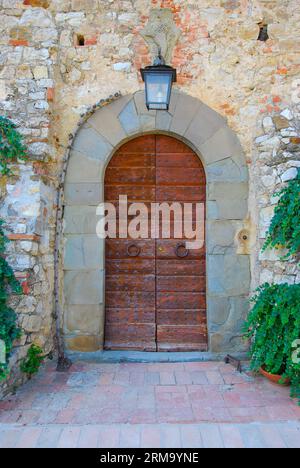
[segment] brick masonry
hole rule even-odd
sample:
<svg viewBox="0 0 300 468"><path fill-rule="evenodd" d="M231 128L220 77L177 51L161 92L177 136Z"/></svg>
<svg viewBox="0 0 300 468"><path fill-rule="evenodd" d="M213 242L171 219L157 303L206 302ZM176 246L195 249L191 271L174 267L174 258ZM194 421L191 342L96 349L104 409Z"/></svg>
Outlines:
<svg viewBox="0 0 300 468"><path fill-rule="evenodd" d="M248 0L233 2L214 0L199 2L140 0L112 2L108 0L99 2L75 0L29 1L1 0L0 110L17 124L29 147L31 161L14 167L15 176L9 180L2 178L0 182L1 205L0 215L7 220L12 241L8 253L8 259L24 283L24 296L14 302L24 334L12 359L12 366L16 373L9 384L19 379L18 364L31 342L36 341L47 352L53 348L53 289L55 214L56 197L64 155L80 119L95 103L119 91L125 96L131 96L143 87L137 70L151 61L152 53L141 34L147 27L152 9L169 8L180 34L172 52L172 63L178 70L178 90L202 102L227 120L227 125L240 141L249 172L249 190L246 195L249 211L244 220L244 227L250 234L250 242L236 247L238 255L250 255L251 289L266 280L299 282L299 272L294 262L280 262L278 255L272 251L261 254L260 250L274 207L273 191L294 175L299 163L299 65L300 7L298 1ZM87 193L79 175L70 182L65 196L77 206L84 197L97 198L102 189L98 177ZM129 122L124 113L122 125L113 129L107 144L113 146L121 140L123 123L127 134L134 130L135 120ZM240 180L241 175L235 163L224 161L224 169ZM195 129L191 118L188 132L195 135L208 134L211 126ZM268 24L269 41L257 41L261 24ZM158 118L160 128L169 128L169 116L161 114ZM175 125L174 132L187 123L185 114ZM151 127L154 119L150 117L143 121L144 131ZM219 170L212 163L208 169L215 178ZM74 186L81 182L79 198L74 197ZM230 237L233 227L226 223L226 236ZM219 210L230 217L226 205ZM216 139L216 152L221 147Z"/></svg>
<svg viewBox="0 0 300 468"><path fill-rule="evenodd" d="M0 447L92 447L97 448L121 447L170 448L174 447L199 448L221 447L232 448L256 447L267 448L300 448L300 410L297 402L290 399L288 388L272 385L262 377L255 378L247 373L239 374L231 366L216 362L195 363L147 363L96 364L77 362L68 373L56 374L54 365L48 363L34 379L19 389L15 395L0 402Z"/></svg>

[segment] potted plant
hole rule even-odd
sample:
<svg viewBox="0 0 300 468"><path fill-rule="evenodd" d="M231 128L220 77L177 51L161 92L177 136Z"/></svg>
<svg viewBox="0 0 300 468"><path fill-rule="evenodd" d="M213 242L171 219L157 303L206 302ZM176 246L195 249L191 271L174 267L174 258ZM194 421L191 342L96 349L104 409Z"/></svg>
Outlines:
<svg viewBox="0 0 300 468"><path fill-rule="evenodd" d="M252 370L261 372L272 381L281 384L291 383L291 393L293 397L298 397L300 403L300 355L295 348L299 344L300 334L300 314L299 310L300 298L300 284L288 285L290 284L275 284L271 285L267 283L258 288L255 295L252 299L253 306L245 326L245 336L251 339L250 356L251 354L251 366Z"/></svg>

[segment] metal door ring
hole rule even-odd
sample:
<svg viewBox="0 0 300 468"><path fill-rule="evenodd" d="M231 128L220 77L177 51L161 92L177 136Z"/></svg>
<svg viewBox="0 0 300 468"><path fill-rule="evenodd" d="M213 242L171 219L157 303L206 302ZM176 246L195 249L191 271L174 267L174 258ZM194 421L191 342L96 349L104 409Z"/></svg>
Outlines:
<svg viewBox="0 0 300 468"><path fill-rule="evenodd" d="M132 243L127 246L127 255L131 257L136 257L140 255L141 249L139 246L134 243Z"/></svg>
<svg viewBox="0 0 300 468"><path fill-rule="evenodd" d="M186 247L186 244L184 243L181 243L177 244L175 251L177 257L182 258L184 258L188 256L189 255L189 251Z"/></svg>

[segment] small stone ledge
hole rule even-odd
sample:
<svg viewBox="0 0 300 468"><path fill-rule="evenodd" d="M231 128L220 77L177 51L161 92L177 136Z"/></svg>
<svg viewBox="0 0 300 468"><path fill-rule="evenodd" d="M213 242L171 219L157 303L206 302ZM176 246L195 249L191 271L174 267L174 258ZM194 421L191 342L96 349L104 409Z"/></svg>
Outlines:
<svg viewBox="0 0 300 468"><path fill-rule="evenodd" d="M68 357L74 362L79 361L102 363L118 363L125 362L148 363L156 363L160 362L164 363L173 362L196 362L219 361L223 361L228 353L200 352L166 352L168 353L160 352L150 352L128 351L103 351L99 350L94 352L67 352ZM248 356L246 352L239 352L234 354L234 357L240 360L247 361Z"/></svg>

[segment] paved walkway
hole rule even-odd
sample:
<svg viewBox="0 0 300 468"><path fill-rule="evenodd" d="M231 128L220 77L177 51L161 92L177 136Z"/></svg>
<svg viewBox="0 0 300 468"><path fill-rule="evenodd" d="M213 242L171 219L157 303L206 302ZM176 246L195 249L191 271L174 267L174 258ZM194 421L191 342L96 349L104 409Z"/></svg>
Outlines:
<svg viewBox="0 0 300 468"><path fill-rule="evenodd" d="M125 447L300 447L300 407L289 396L289 389L270 384L263 378L238 373L229 365L214 362L194 363L143 364L133 363L112 364L76 363L68 373L56 373L54 364L50 363L31 381L22 387L16 395L0 402L0 447Z"/></svg>

